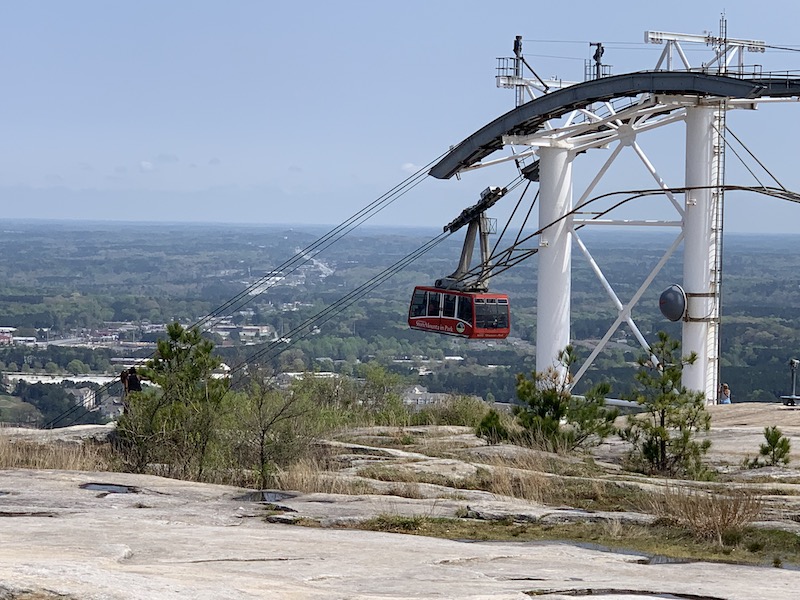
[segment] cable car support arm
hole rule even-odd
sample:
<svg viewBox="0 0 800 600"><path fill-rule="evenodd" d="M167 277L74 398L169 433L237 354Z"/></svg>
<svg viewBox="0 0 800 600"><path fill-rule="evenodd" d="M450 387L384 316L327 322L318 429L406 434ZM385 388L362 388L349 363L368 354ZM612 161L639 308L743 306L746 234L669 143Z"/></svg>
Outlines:
<svg viewBox="0 0 800 600"><path fill-rule="evenodd" d="M443 228L444 232L453 233L464 226L468 227L458 267L452 274L436 281L435 286L439 288L463 291L487 291L491 270L488 235L492 232L492 222L484 213L508 192L507 188L492 186L483 191L479 202L463 211L459 216ZM479 237L481 262L477 268L479 275L468 283L465 278L470 271L476 237Z"/></svg>

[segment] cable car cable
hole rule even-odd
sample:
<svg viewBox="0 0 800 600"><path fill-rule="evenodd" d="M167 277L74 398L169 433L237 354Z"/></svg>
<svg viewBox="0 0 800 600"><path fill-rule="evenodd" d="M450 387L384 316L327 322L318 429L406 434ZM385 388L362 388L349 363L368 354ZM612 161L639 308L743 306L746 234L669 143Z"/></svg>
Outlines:
<svg viewBox="0 0 800 600"><path fill-rule="evenodd" d="M787 189L757 157L731 129L725 124L725 131L730 134L759 165L776 183L781 188L785 190ZM731 148L730 144L727 144L727 147ZM758 181L757 176L756 179Z"/></svg>
<svg viewBox="0 0 800 600"><path fill-rule="evenodd" d="M291 340L288 344L280 339L273 341L231 369L231 375L243 370L246 365L254 362L278 349L277 355L290 348L296 343L312 334L314 326L323 325L340 314L361 298L442 242L452 234L444 232L415 250L343 297L331 305L306 320L283 337ZM300 332L304 332L300 338L296 337Z"/></svg>
<svg viewBox="0 0 800 600"><path fill-rule="evenodd" d="M691 190L706 189L716 190L721 187L726 191L748 191L782 199L796 203L800 203L800 193L793 192L783 189L766 187L731 185L723 186L700 186L662 189L658 188L609 192L589 199L582 205L573 209L552 222L540 228L499 253L489 257L489 261L493 262L492 269L492 276L500 274L538 253L538 248L527 250L516 257L512 258L513 252L518 246L541 234L546 229L557 224L567 218L574 216L579 210L592 203L618 195L627 195L627 197L605 209L591 218L597 220L623 205L639 198L663 194L667 191L680 194ZM480 266L476 266L465 274L461 281L470 282L478 279L481 275ZM508 256L502 261L498 259L504 255Z"/></svg>
<svg viewBox="0 0 800 600"><path fill-rule="evenodd" d="M445 232L432 239L343 297L332 305L306 320L290 332L282 337L289 337L292 341L288 345L280 339L267 345L267 347L257 352L232 369L230 373L231 377L252 362L278 348L276 355L290 348L299 341L309 336L312 332L309 328L313 325L323 325L338 315L364 296L439 244L452 234ZM82 408L87 412L91 412L81 405L76 404L60 415L51 420L45 428L51 428L57 423L65 419ZM103 391L116 383L107 384L96 393ZM306 333L298 338L297 334L306 329Z"/></svg>
<svg viewBox="0 0 800 600"><path fill-rule="evenodd" d="M493 247L490 253L490 257L494 255L511 223L525 196L532 182L528 181L519 198L501 233ZM531 205L528 210L526 217L517 233L516 239L518 239L527 221L527 219L538 197L538 190Z"/></svg>
<svg viewBox="0 0 800 600"><path fill-rule="evenodd" d="M357 227L383 210L416 186L427 177L428 170L446 154L445 152L411 175L402 182L357 212L340 224L298 252L292 257L243 290L235 296L195 323L191 328L200 327L210 320L226 311L244 298L254 298L274 286L268 283L275 271L280 272L292 267L289 275ZM250 293L257 289L262 289L259 293L254 295ZM237 307L244 306L246 302Z"/></svg>
<svg viewBox="0 0 800 600"><path fill-rule="evenodd" d="M268 283L272 273L290 268L288 274L292 273L348 234L356 228L383 210L422 182L428 175L428 170L448 152L444 152L391 189L313 242L276 268L268 275L261 278L193 324L189 328L200 328L211 320L233 307L240 308L276 285ZM51 428L56 424L81 408L85 409L86 413L92 412L81 405L77 404L50 420L43 428ZM115 381L103 385L94 394L101 394L119 382ZM257 294L250 293L262 287ZM150 359L156 354L152 353Z"/></svg>
<svg viewBox="0 0 800 600"><path fill-rule="evenodd" d="M727 191L750 191L800 204L800 194L785 189L732 185L723 186L700 186L663 189L663 188L617 191L600 195L587 200L580 208L597 201L618 195L629 195L595 216L594 220L631 201L639 198L662 194L666 191L681 193L697 189L717 189L721 187ZM446 239L451 234L443 233L399 261L331 306L306 321L292 332L298 331L324 316L329 317L319 323L326 323L394 274ZM532 249L514 261L496 265L497 271L493 268L493 274L499 274L537 253L539 249ZM237 365L235 369L240 372L248 364L274 350L278 345L274 342ZM576 208L542 228L522 239L519 243L523 243L536 236L546 229L573 215L577 212ZM74 412L82 408L87 412L92 412L81 405L77 404L50 421L48 429ZM308 331L296 341L304 339L312 333ZM291 343L283 348L277 354L295 345ZM101 390L108 389L112 383L104 385ZM514 248L508 248L500 254L510 252ZM338 309L333 311L334 306Z"/></svg>

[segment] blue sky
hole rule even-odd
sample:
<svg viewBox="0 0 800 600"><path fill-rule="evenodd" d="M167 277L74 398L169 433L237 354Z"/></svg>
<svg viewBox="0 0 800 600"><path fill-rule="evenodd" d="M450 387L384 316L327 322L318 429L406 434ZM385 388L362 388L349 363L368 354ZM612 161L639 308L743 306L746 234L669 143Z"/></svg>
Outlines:
<svg viewBox="0 0 800 600"><path fill-rule="evenodd" d="M542 75L581 80L590 40L606 43L605 59L617 73L652 68L661 48L641 44L646 29L692 33L717 32L721 10L727 12L729 36L764 40L773 45L800 45L796 24L800 11L793 2L677 2L654 4L630 1L565 3L406 0L402 3L342 0L336 2L162 1L40 1L0 2L0 132L0 198L5 218L255 222L260 223L339 223L485 123L513 107L513 92L494 87L495 58L510 55L514 36L523 35L526 56ZM795 140L800 132L800 105L767 105L752 113L731 115L727 122L788 188L800 190ZM469 174L460 181L428 181L381 214L374 223L440 227L474 201L487 182L504 185L514 173ZM726 215L729 231L800 231L800 207L759 199L731 198ZM767 68L800 69L800 53L772 52L755 58ZM683 155L681 130L660 140L652 152L665 160ZM753 183L728 155L728 183ZM625 174L608 175L611 188L629 189Z"/></svg>

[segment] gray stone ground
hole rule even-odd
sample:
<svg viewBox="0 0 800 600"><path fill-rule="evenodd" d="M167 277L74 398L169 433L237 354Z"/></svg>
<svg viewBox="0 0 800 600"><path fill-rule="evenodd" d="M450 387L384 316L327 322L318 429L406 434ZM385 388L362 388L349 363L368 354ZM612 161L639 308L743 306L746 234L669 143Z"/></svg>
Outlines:
<svg viewBox="0 0 800 600"><path fill-rule="evenodd" d="M302 516L327 524L362 519L381 514L451 516L467 511L476 516L559 521L589 519L609 521L647 520L647 515L592 513L497 497L483 492L459 492L457 499L443 499L439 490L419 486L419 499L385 495L292 494L269 498L280 512L251 499L246 490L133 474L19 470L0 471L0 600L99 599L251 599L255 598L368 600L433 599L506 600L539 597L551 600L593 595L611 600L657 598L794 600L800 596L800 574L794 570L705 563L650 563L647 557L560 544L462 542L405 535L305 527L288 523ZM757 453L762 428L776 421L792 435L795 449L799 447L797 415L768 406L756 420L747 407L714 407L715 466L734 470L744 455ZM376 447L372 456L357 444L343 444L357 461L406 461L416 469L463 474L473 468L469 463ZM77 438L95 436L104 430L85 427L49 434ZM621 449L614 443L600 449L598 459L613 459ZM453 429L449 443L471 443L464 430ZM474 445L465 451L477 454L503 450ZM765 472L777 480L795 469ZM85 484L113 484L116 488L85 489ZM5 431L24 439L38 434ZM789 517L786 528L797 524Z"/></svg>
<svg viewBox="0 0 800 600"><path fill-rule="evenodd" d="M151 599L247 599L258 598L367 600L455 598L477 600L526 598L529 592L551 600L597 593L608 599L641 598L643 594L664 598L797 599L800 575L788 570L701 563L683 564L645 564L642 556L585 549L567 544L470 543L395 534L313 528L265 522L263 506L243 498L241 489L129 474L12 470L0 474L0 598ZM302 515L336 518L377 513L412 514L449 514L458 503L381 497L344 497L316 494L278 501ZM80 488L89 482L133 487L137 493L116 493ZM492 509L491 501L474 498L463 501L476 509ZM533 513L543 508L528 506Z"/></svg>

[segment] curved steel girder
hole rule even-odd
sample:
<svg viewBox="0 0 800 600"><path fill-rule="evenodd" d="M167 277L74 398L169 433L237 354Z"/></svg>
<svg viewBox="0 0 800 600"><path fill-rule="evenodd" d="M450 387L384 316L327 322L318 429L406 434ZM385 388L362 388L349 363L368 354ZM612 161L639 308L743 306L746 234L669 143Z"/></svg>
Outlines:
<svg viewBox="0 0 800 600"><path fill-rule="evenodd" d="M742 99L753 99L771 97L790 97L800 95L800 79L790 78L762 78L744 79L693 72L652 71L632 73L602 78L567 87L539 97L508 112L489 123L465 139L429 170L429 174L439 179L448 179L465 168L471 166L503 147L502 136L515 135L528 135L536 132L550 119L557 118L573 110L587 107L593 103L621 97L632 97L645 93L679 94Z"/></svg>

